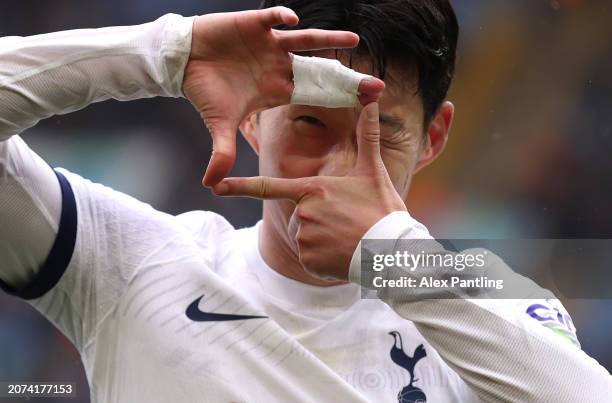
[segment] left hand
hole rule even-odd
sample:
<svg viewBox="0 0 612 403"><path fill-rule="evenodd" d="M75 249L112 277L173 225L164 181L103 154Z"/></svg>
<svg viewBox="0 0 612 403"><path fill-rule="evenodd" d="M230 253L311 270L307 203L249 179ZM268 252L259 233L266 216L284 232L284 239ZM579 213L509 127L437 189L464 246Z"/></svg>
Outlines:
<svg viewBox="0 0 612 403"><path fill-rule="evenodd" d="M315 177L291 179L263 177L241 178L227 178L212 189L219 196L242 196L263 199L287 199L297 203L289 226L296 228L295 235L301 264L309 273L319 277L346 280L351 259L357 245L366 232L378 221L394 211L407 211L403 201L393 186L381 157L380 144L379 108L377 103L370 103L362 111L357 125L358 149L357 161L353 169L344 177Z"/></svg>

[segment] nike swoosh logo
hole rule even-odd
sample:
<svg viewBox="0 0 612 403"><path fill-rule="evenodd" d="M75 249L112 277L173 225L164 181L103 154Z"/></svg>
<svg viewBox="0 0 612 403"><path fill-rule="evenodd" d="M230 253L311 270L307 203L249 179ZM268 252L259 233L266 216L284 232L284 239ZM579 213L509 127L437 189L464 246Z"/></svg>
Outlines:
<svg viewBox="0 0 612 403"><path fill-rule="evenodd" d="M227 321L247 320L252 319L257 319L268 318L264 316L238 315L232 314L214 313L201 311L198 306L204 295L194 301L190 304L186 311L186 316L190 319L196 322Z"/></svg>

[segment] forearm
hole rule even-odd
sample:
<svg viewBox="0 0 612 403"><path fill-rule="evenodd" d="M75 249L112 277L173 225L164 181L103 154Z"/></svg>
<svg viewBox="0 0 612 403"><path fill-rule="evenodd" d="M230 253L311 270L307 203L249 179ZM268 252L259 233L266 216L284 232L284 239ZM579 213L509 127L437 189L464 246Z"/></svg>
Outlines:
<svg viewBox="0 0 612 403"><path fill-rule="evenodd" d="M568 343L546 328L527 329L499 315L501 305L512 301L495 300L491 301L461 300L435 300L404 303L400 298L385 301L401 316L414 322L419 331L449 365L484 401L527 402L570 402L575 401L604 402L610 396L612 385L608 372L579 348Z"/></svg>
<svg viewBox="0 0 612 403"><path fill-rule="evenodd" d="M543 325L527 315L525 309L531 302L523 299L447 299L442 299L443 295L428 295L432 299L423 299L420 291L408 288L385 288L376 294L402 317L413 322L423 336L475 392L485 401L557 402L583 400L602 402L612 393L612 381L608 372L576 345L569 343L548 325ZM426 229L406 214L395 213L372 228L365 237L370 239L432 239ZM367 271L362 273L360 266L361 252L358 247L351 264L350 279L367 287L371 278ZM385 279L397 279L403 276L415 276L404 269L392 269L385 274ZM527 279L516 275L515 281L521 281L520 288L533 289L535 284ZM502 260L493 256L487 264L504 265ZM494 267L495 271L504 267Z"/></svg>
<svg viewBox="0 0 612 403"><path fill-rule="evenodd" d="M72 112L81 109L94 102L98 102L112 98L123 101L159 96L182 97L183 72L189 56L191 45L191 32L193 19L172 15L167 15L154 22L137 26L77 30L27 37L10 37L0 38L0 141L33 126L39 121L50 116Z"/></svg>

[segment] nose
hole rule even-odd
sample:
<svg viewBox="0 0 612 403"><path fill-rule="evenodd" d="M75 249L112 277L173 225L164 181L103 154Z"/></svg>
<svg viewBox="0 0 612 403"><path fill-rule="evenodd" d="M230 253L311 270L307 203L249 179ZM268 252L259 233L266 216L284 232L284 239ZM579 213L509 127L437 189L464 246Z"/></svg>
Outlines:
<svg viewBox="0 0 612 403"><path fill-rule="evenodd" d="M337 133L338 137L334 144L327 152L323 159L318 172L318 176L346 176L353 168L357 160L357 138L356 127L359 116L363 107L360 105L353 108L349 108L338 110L338 115L342 117L343 121L342 129Z"/></svg>
<svg viewBox="0 0 612 403"><path fill-rule="evenodd" d="M318 176L346 176L353 168L357 159L357 150L355 138L353 135L352 137L334 145L329 151L325 157L323 162L319 169Z"/></svg>

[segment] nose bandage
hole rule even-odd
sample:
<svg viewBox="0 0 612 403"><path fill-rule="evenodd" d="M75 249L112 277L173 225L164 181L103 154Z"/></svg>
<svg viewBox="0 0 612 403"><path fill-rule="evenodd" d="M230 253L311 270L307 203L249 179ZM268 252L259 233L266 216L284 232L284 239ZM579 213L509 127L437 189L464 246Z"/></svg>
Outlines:
<svg viewBox="0 0 612 403"><path fill-rule="evenodd" d="M358 104L358 88L361 81L372 77L371 76L357 72L343 65L340 61L333 59L293 55L294 90L291 100L292 104L327 107L332 108L353 107Z"/></svg>

